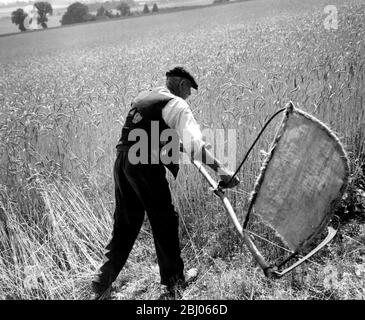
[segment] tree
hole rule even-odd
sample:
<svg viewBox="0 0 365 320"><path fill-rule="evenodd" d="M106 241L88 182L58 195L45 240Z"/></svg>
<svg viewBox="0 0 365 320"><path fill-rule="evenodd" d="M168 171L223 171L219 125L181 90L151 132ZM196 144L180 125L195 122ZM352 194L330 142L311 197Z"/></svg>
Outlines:
<svg viewBox="0 0 365 320"><path fill-rule="evenodd" d="M97 17L106 15L106 11L107 12L103 6L101 6L97 11L96 15Z"/></svg>
<svg viewBox="0 0 365 320"><path fill-rule="evenodd" d="M131 14L130 9L130 7L128 3L122 1L117 7L116 9L120 11L121 12L121 16L129 16Z"/></svg>
<svg viewBox="0 0 365 320"><path fill-rule="evenodd" d="M26 29L24 25L24 19L25 19L27 15L24 11L23 9L19 8L18 9L12 12L11 17L12 23L18 25L20 31L24 32Z"/></svg>
<svg viewBox="0 0 365 320"><path fill-rule="evenodd" d="M50 3L39 1L41 2L36 2L34 3L34 7L37 9L39 17L37 19L38 24L42 24L40 25L44 28L47 28L47 26L46 22L48 22L48 19L47 14L52 15L53 13L53 9Z"/></svg>
<svg viewBox="0 0 365 320"><path fill-rule="evenodd" d="M153 5L152 12L159 12L157 11L159 10L157 5L155 2Z"/></svg>
<svg viewBox="0 0 365 320"><path fill-rule="evenodd" d="M92 20L92 16L88 13L88 7L80 2L76 2L67 7L67 11L65 13L62 17L61 23L62 25L75 23L79 23Z"/></svg>
<svg viewBox="0 0 365 320"><path fill-rule="evenodd" d="M149 8L148 7L147 2L144 6L143 11L144 14L146 14L150 12Z"/></svg>

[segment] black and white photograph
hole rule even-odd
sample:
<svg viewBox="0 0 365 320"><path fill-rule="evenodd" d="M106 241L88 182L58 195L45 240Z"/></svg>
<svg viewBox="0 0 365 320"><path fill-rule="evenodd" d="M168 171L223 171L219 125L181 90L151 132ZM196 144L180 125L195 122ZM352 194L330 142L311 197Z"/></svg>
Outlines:
<svg viewBox="0 0 365 320"><path fill-rule="evenodd" d="M244 301L365 301L365 0L0 0L0 300L7 301L98 301L129 302L127 311L139 318L154 316L176 318L206 316L231 319L234 311L244 309Z"/></svg>

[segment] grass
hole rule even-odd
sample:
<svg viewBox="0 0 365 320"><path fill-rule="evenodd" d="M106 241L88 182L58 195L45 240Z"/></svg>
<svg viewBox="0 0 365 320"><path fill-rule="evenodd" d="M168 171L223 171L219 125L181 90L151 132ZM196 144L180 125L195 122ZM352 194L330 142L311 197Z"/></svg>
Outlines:
<svg viewBox="0 0 365 320"><path fill-rule="evenodd" d="M363 222L363 183L365 115L364 98L364 1L336 1L339 17L339 30L326 30L323 25L325 1L264 1L259 0L142 18L76 26L0 38L0 252L0 299L83 299L87 297L90 279L101 262L103 249L110 235L114 205L112 171L115 154L114 150L129 102L141 90L163 84L164 72L174 65L186 65L197 76L200 91L188 101L203 128L232 128L237 130L239 150L237 159L241 158L268 117L289 100L327 124L334 130L344 144L352 162L352 182L339 214L347 220L335 241L313 259L280 281L274 282L264 277L237 236L217 199L213 197L204 181L192 166L184 165L176 181L171 181L173 199L180 216L182 250L186 268L198 265L201 271L198 280L185 293L184 299L364 299L364 256L365 230ZM160 291L157 266L150 227L146 221L127 264L115 286L115 299L154 299ZM259 150L267 149L275 131L276 122L271 126L240 173L242 183L238 190L228 193L241 220L262 159ZM262 246L267 255L275 258L281 253L266 244ZM270 230L257 224L263 236L270 236Z"/></svg>

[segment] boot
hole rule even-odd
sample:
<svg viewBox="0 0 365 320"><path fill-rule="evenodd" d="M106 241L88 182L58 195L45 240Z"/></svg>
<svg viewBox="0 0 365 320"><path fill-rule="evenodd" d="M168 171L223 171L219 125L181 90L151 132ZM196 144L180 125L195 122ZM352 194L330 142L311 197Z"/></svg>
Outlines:
<svg viewBox="0 0 365 320"><path fill-rule="evenodd" d="M196 268L191 268L186 272L185 276L185 280L181 279L178 279L174 284L166 286L166 290L162 293L158 299L159 300L179 300L182 298L183 292L197 277L198 275L198 269Z"/></svg>

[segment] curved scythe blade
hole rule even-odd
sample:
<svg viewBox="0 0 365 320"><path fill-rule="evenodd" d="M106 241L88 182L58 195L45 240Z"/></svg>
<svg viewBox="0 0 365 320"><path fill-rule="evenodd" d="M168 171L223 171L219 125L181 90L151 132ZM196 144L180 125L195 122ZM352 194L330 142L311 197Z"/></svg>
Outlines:
<svg viewBox="0 0 365 320"><path fill-rule="evenodd" d="M225 207L227 212L236 228L236 229L243 239L249 250L264 272L265 275L270 278L280 278L300 265L307 260L326 245L333 239L337 232L338 231L329 226L328 229L328 233L325 239L314 249L295 263L286 269L280 272L276 270L277 268L276 266L272 266L268 264L253 242L247 230L243 229L237 218L237 217L228 199L224 194L223 190L219 188L217 183L215 181L209 174L200 162L196 160L191 161L199 171L205 178L211 186L214 192L222 201Z"/></svg>
<svg viewBox="0 0 365 320"><path fill-rule="evenodd" d="M287 273L291 271L295 268L297 267L307 260L331 241L335 236L337 232L333 227L329 226L330 227L327 227L328 232L326 238L314 249L295 263L286 269L280 272L276 271L275 272L275 277L279 278L283 276Z"/></svg>

